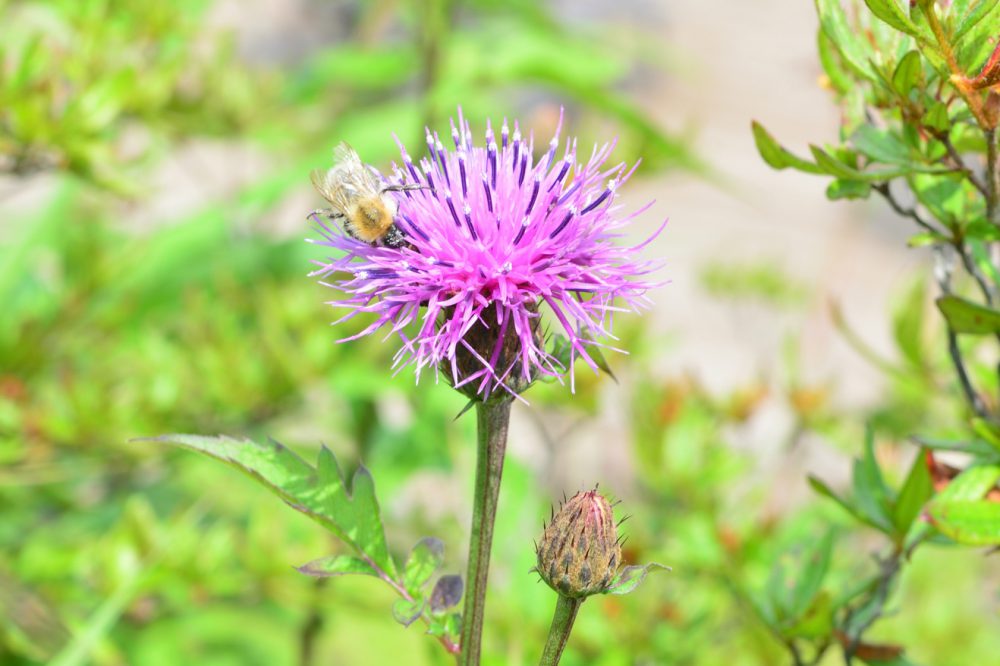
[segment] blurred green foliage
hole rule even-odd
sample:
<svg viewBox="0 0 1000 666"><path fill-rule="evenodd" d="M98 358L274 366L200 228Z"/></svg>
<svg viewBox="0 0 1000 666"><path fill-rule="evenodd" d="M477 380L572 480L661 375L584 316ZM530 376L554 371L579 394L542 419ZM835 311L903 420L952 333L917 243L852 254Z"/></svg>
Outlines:
<svg viewBox="0 0 1000 666"><path fill-rule="evenodd" d="M352 8L346 36L289 65L248 65L237 57L232 36L206 26L208 4L200 2L18 2L0 0L0 163L6 188L20 189L37 170L52 172L41 204L0 226L0 654L3 665L344 664L443 664L449 661L433 640L391 622L392 594L372 579L313 581L292 568L336 551L317 526L221 465L130 439L166 432L226 432L290 442L308 460L326 443L351 474L363 459L377 480L390 555L405 563L409 546L430 534L457 545L468 530L464 499L471 489L472 419L452 420L465 403L447 387L389 375L391 347L373 339L335 345L351 328L329 329L328 291L304 277L315 249L243 224L271 216L339 140L348 139L374 162L391 155L390 132L420 146L422 123L440 125L460 102L473 121L531 110L530 124L546 132L563 102L585 137L610 122L622 136L620 155L648 157L654 164L701 168L698 158L641 114L621 86L632 64L615 44L561 24L535 2L368 2ZM846 515L822 503L775 507L768 491L774 484L737 445L748 422L771 400L789 407L797 420L788 445L802 432L820 432L839 449L857 449L857 416L830 405L827 386L803 382L791 363L765 382L714 396L689 376L656 374L652 361L664 353L661 336L634 324L622 333L629 359L609 357L632 431L618 440L636 466L634 486L623 489L629 562L660 561L674 566L627 599L601 598L583 608L564 664L761 664L781 660L785 640L816 635L841 593L866 568L869 535L852 529ZM486 649L490 664L533 663L545 634L555 597L527 572L535 562L531 541L552 501L551 472L511 457L500 500ZM956 559L952 551L928 548L915 557L904 594L905 611L883 629L924 663L963 664L999 650L997 632L970 632L985 623L980 578L990 563ZM274 170L224 201L206 200L195 212L136 233L118 225L121 192L141 199L149 172L182 141L201 135L251 142L273 160ZM896 461L897 441L949 409L933 324L914 336L928 304L916 296L902 300L890 391L871 414L885 439L874 450ZM608 378L580 372L574 397L558 384L537 386L515 419L543 429L556 420L585 426L620 402L608 399ZM801 300L759 296L803 292L762 273L754 293L723 294L794 309ZM445 551L441 571L459 573L462 554ZM887 471L891 488L904 487L906 465ZM823 562L827 576L804 575L803 562ZM828 558L827 524L840 528Z"/></svg>

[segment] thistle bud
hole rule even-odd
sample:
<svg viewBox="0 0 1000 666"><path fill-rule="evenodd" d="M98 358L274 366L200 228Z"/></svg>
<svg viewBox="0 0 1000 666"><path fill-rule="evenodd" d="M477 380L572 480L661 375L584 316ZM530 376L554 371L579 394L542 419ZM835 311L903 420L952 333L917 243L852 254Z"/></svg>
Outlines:
<svg viewBox="0 0 1000 666"><path fill-rule="evenodd" d="M621 551L611 505L602 495L595 490L578 493L564 503L546 528L537 549L537 570L543 580L554 590L565 597L580 598L609 591L621 560Z"/></svg>

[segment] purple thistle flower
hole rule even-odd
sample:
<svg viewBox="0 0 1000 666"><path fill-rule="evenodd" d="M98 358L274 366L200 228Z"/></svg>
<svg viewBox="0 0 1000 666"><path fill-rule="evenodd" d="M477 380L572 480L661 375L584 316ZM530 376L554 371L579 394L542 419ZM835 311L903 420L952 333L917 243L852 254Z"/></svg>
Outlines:
<svg viewBox="0 0 1000 666"><path fill-rule="evenodd" d="M523 139L515 121L512 134L504 120L499 146L488 122L485 147L473 146L470 128L459 110L459 123L450 125L455 149L446 151L439 136L427 131L428 156L416 165L397 138L402 158L385 185L421 185L425 187L393 192L399 207L395 223L408 242L400 248L366 244L345 234L338 225L313 216L323 238L311 241L341 251L343 255L323 262L311 275L338 277L327 284L348 294L330 305L350 309L336 324L362 313L374 313L374 321L345 342L385 327L403 341L392 366L397 369L413 364L417 377L427 368L445 372L451 384L471 397L486 400L498 387L516 396L540 376L561 377L568 371L574 387L572 358L568 368L546 350L541 330L541 312L547 310L568 339L571 350L597 372L598 366L587 347L607 347L595 340L612 337L613 313L640 309L649 302L644 293L654 284L643 280L657 265L637 259L637 253L663 230L663 224L649 239L631 248L613 244L619 228L651 205L619 218L615 191L634 173L623 163L605 168L614 143L595 147L586 163L578 163L576 140L568 141L559 156L559 128L539 162L534 162L533 138Z"/></svg>

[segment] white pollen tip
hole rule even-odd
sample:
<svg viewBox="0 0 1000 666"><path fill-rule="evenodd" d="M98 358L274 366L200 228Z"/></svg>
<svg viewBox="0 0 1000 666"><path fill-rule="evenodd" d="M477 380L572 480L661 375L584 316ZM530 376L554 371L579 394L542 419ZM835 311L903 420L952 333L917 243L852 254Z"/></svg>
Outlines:
<svg viewBox="0 0 1000 666"><path fill-rule="evenodd" d="M491 140L488 145L487 148L489 152L496 152L497 150L497 146L495 142L491 139Z"/></svg>
<svg viewBox="0 0 1000 666"><path fill-rule="evenodd" d="M530 222L529 218L525 216L521 223L523 227L525 227L529 226Z"/></svg>
<svg viewBox="0 0 1000 666"><path fill-rule="evenodd" d="M435 146L438 151L443 151L443 143L438 139L436 142Z"/></svg>
<svg viewBox="0 0 1000 666"><path fill-rule="evenodd" d="M513 133L512 137L514 141L520 141L521 139L521 134L519 129L515 129L514 133Z"/></svg>
<svg viewBox="0 0 1000 666"><path fill-rule="evenodd" d="M553 137L553 138L550 142L550 146L554 148L558 146L559 142L557 137Z"/></svg>
<svg viewBox="0 0 1000 666"><path fill-rule="evenodd" d="M578 210L575 205L569 205L568 210L571 215L575 215L578 214Z"/></svg>
<svg viewBox="0 0 1000 666"><path fill-rule="evenodd" d="M543 174L539 171L539 172L535 174L534 178L536 182L541 182L543 178Z"/></svg>
<svg viewBox="0 0 1000 666"><path fill-rule="evenodd" d="M430 265L435 265L438 263L438 259L434 257L429 257L427 260Z"/></svg>
<svg viewBox="0 0 1000 666"><path fill-rule="evenodd" d="M465 204L463 211L465 215L470 215L472 211L471 207L469 204Z"/></svg>
<svg viewBox="0 0 1000 666"><path fill-rule="evenodd" d="M509 260L502 265L501 270L504 273L508 273L513 269L513 265Z"/></svg>
<svg viewBox="0 0 1000 666"><path fill-rule="evenodd" d="M362 270L363 271L358 271L355 275L356 279L360 279L363 280L368 278L370 274L366 271Z"/></svg>
<svg viewBox="0 0 1000 666"><path fill-rule="evenodd" d="M445 198L450 201L452 198L451 192L446 190L445 193Z"/></svg>

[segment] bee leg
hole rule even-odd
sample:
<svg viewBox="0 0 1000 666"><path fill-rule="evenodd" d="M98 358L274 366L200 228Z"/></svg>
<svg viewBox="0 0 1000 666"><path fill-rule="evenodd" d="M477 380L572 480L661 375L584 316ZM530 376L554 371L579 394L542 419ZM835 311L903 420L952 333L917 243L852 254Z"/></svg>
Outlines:
<svg viewBox="0 0 1000 666"><path fill-rule="evenodd" d="M419 184L402 184L400 185L392 185L384 187L381 191L383 193L393 191L393 192L400 191L406 191L423 189L434 190L430 186Z"/></svg>
<svg viewBox="0 0 1000 666"><path fill-rule="evenodd" d="M394 223L382 239L383 245L391 248L398 249L404 247L409 244L405 235Z"/></svg>
<svg viewBox="0 0 1000 666"><path fill-rule="evenodd" d="M326 209L316 209L312 211L308 216L307 214L307 219L313 218L315 216L322 216L332 220L335 219L345 217L342 213L333 210L333 209L328 208Z"/></svg>

